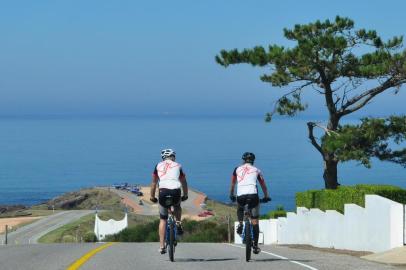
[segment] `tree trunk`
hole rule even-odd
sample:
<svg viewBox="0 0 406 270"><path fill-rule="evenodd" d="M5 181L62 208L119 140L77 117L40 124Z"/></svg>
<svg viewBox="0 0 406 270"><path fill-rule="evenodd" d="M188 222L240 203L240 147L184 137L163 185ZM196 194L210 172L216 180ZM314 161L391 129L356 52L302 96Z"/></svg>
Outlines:
<svg viewBox="0 0 406 270"><path fill-rule="evenodd" d="M339 186L338 179L338 171L337 173L338 162L334 157L334 153L324 153L323 159L324 161L324 169L323 176L325 183L325 188L328 189L335 189ZM327 128L331 131L336 131L338 128L338 126L340 118L336 113L330 113L330 117L329 122ZM324 135L328 137L328 134Z"/></svg>
<svg viewBox="0 0 406 270"><path fill-rule="evenodd" d="M325 188L328 189L337 189L338 185L339 187L338 180L338 176L337 172L338 162L329 158L328 158L324 160L324 171L323 176L325 183Z"/></svg>

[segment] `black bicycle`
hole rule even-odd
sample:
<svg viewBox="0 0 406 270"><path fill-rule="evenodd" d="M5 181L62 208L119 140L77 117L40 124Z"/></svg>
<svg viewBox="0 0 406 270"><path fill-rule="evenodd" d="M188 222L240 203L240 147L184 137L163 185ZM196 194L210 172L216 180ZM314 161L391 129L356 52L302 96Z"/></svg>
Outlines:
<svg viewBox="0 0 406 270"><path fill-rule="evenodd" d="M253 226L251 220L251 212L252 208L250 208L250 203L249 198L244 206L244 216L243 229L241 237L246 247L246 262L250 261L251 257L252 248L254 243L254 239ZM260 203L266 203L272 200L269 198L262 198L264 199L260 199Z"/></svg>

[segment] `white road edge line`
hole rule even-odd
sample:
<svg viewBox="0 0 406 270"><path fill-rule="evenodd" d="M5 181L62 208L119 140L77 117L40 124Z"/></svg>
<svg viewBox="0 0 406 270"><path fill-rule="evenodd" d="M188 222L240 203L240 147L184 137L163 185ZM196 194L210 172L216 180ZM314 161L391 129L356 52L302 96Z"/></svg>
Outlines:
<svg viewBox="0 0 406 270"><path fill-rule="evenodd" d="M261 253L263 253L279 258L287 261L304 267L313 270L318 270L318 269L313 267L299 262L294 260L291 260L287 258L280 255L265 251L261 251ZM244 249L245 247L240 246L232 244L226 244L235 247L241 248Z"/></svg>

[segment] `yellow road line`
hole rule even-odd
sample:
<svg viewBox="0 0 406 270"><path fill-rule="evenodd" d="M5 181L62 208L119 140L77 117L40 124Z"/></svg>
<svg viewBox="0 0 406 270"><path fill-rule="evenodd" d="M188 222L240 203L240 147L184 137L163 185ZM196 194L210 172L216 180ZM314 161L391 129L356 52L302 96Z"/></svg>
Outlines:
<svg viewBox="0 0 406 270"><path fill-rule="evenodd" d="M91 250L73 263L65 270L76 270L78 269L92 257L99 252L105 249L114 244L115 243L105 243L107 244L103 244L103 245Z"/></svg>

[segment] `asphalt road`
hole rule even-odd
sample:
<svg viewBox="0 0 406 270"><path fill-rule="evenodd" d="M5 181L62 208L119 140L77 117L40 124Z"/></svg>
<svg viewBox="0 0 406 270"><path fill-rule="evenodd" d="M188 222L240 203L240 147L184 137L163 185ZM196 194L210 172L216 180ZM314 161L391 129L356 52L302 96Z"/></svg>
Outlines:
<svg viewBox="0 0 406 270"><path fill-rule="evenodd" d="M101 251L85 263L80 269L118 269L122 270L133 269L181 269L206 269L238 270L243 269L267 269L302 270L306 269L317 270L346 270L350 269L363 270L375 270L403 269L396 267L369 262L352 256L328 253L319 251L295 249L281 246L262 246L263 253L253 256L253 260L247 264L244 258L245 250L240 246L224 244L188 243L180 243L175 253L175 262L170 262L167 255L159 255L157 243L117 243ZM69 265L100 244L57 244L47 245L39 244L35 245L0 246L0 255L1 269L7 270L34 269L50 270L57 269L66 269Z"/></svg>
<svg viewBox="0 0 406 270"><path fill-rule="evenodd" d="M76 220L86 215L95 212L92 210L71 210L57 213L53 215L48 216L41 219L32 223L22 227L13 232L9 233L8 238L8 243L12 245L27 244L33 244L37 243L38 239L49 232L58 228L66 224ZM4 234L0 241L2 244L4 241Z"/></svg>
<svg viewBox="0 0 406 270"><path fill-rule="evenodd" d="M121 197L122 198L127 198L132 201L137 205L137 209L135 209L135 213L142 215L151 215L153 216L158 215L158 211L157 207L145 201L146 200L145 196L138 196L132 193L127 191L119 190L112 188L108 189L115 193ZM143 205L139 205L139 200L143 200L145 202ZM108 188L101 188L103 189L107 189Z"/></svg>

